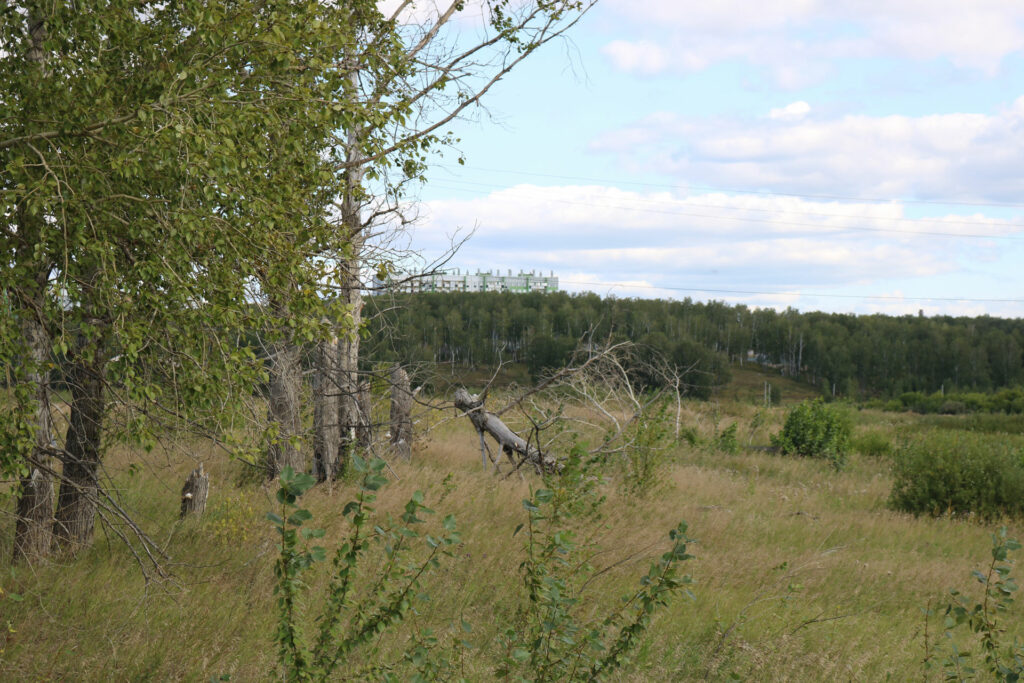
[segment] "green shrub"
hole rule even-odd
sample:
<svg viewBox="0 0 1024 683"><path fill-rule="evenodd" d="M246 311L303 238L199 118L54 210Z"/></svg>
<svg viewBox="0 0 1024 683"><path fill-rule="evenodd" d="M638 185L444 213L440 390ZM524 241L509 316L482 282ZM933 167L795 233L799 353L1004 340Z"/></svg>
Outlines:
<svg viewBox="0 0 1024 683"><path fill-rule="evenodd" d="M915 514L946 515L961 515L974 514L984 519L1024 515L1024 456L1020 447L1008 444L1003 437L974 433L949 431L932 434L922 434L908 439L899 448L894 461L894 483L890 499L893 508Z"/></svg>
<svg viewBox="0 0 1024 683"><path fill-rule="evenodd" d="M892 446L890 441L881 431L868 431L859 435L852 440L852 450L866 456L879 457L889 455L892 451Z"/></svg>
<svg viewBox="0 0 1024 683"><path fill-rule="evenodd" d="M825 403L821 398L806 401L793 408L787 415L783 430L772 438L772 443L782 454L827 459L838 469L844 465L850 444L851 427L848 419L838 408Z"/></svg>
<svg viewBox="0 0 1024 683"><path fill-rule="evenodd" d="M719 432L716 438L716 448L721 452L734 455L740 452L740 448L737 436L738 423L734 422L730 426Z"/></svg>

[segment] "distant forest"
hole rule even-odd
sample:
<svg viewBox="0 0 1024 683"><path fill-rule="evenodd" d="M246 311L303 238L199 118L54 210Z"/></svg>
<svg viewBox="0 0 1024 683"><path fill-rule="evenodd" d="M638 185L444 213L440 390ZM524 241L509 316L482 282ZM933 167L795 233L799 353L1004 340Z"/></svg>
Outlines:
<svg viewBox="0 0 1024 683"><path fill-rule="evenodd" d="M593 294L425 293L370 298L367 310L371 360L450 363L463 367L492 367L500 360L525 363L534 375L565 363L584 335L597 340L630 340L641 346L641 352L660 353L684 368L696 363L703 373L696 381L696 395L706 395L712 386L727 381L730 363L755 363L777 369L784 374L851 398L897 396L905 392L989 391L1024 384L1024 320L980 317L858 315L753 309L727 303L605 298Z"/></svg>

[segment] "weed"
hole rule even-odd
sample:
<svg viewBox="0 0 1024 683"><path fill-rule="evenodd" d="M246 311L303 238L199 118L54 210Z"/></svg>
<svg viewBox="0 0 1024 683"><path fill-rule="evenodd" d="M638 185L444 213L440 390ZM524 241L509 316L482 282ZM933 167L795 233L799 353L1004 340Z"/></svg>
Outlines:
<svg viewBox="0 0 1024 683"><path fill-rule="evenodd" d="M312 476L285 468L277 495L281 512L266 515L282 538L275 567L278 620L274 638L277 645L277 660L285 681L326 680L360 648L368 644L405 619L417 597L417 589L424 574L438 567L441 556L449 555L449 548L460 542L453 516L444 517L442 535L421 534L416 528L433 511L423 505L423 494L417 491L407 503L400 519L374 520L375 492L387 482L382 473L386 465L380 458L366 462L354 455L351 464L362 476L358 497L343 507L342 515L351 518L351 531L346 542L335 550L330 581L322 602L322 612L316 620L318 635L310 645L302 632L306 621L298 597L306 585L300 578L305 571L326 559L326 549L309 541L324 537L324 531L303 526L313 515L296 501L316 483ZM398 671L424 681L451 665L433 632L423 632L408 644L398 662L370 662L360 670L347 672L355 679L373 678L398 681ZM374 578L366 598L356 598L356 568L374 546L384 555L383 566ZM424 546L425 556L409 559L413 544Z"/></svg>
<svg viewBox="0 0 1024 683"><path fill-rule="evenodd" d="M875 457L883 457L892 454L892 444L885 434L880 431L873 430L865 432L853 438L851 444L852 450L866 456Z"/></svg>
<svg viewBox="0 0 1024 683"><path fill-rule="evenodd" d="M946 649L941 655L932 652L926 636L925 649L925 664L927 668L942 666L945 680L964 681L978 673L970 648L962 648L953 637L955 632L966 626L981 647L985 672L997 681L1018 682L1024 674L1024 645L1016 640L1011 645L1004 642L1005 630L999 623L999 616L1007 611L1013 602L1013 595L1018 588L1010 573L1013 565L1008 553L1021 548L1020 542L1007 537L1007 531L1004 527L992 536L992 557L986 572L974 571L971 575L983 586L983 595L980 601L974 601L958 590L950 590L952 599L944 609ZM926 619L932 611L926 610Z"/></svg>
<svg viewBox="0 0 1024 683"><path fill-rule="evenodd" d="M835 407L818 398L811 401L805 401L793 408L787 415L782 432L771 439L782 454L826 459L837 469L841 469L845 463L850 443L851 426L849 420Z"/></svg>
<svg viewBox="0 0 1024 683"><path fill-rule="evenodd" d="M588 547L573 528L574 522L592 516L602 500L596 496L596 479L580 466L580 459L577 453L568 462L565 470L557 480L550 479L522 503L528 520L515 529L514 535L525 529L525 558L520 568L528 599L502 633L503 655L496 672L497 678L521 681L593 681L629 663L629 652L638 646L655 612L666 606L671 598L678 593L688 593L689 576L678 576L678 564L693 557L687 553L686 523L682 522L670 532L671 547L640 580L640 588L622 598L622 606L603 618L585 616L590 612L584 592L591 581L602 573L590 565L586 551Z"/></svg>

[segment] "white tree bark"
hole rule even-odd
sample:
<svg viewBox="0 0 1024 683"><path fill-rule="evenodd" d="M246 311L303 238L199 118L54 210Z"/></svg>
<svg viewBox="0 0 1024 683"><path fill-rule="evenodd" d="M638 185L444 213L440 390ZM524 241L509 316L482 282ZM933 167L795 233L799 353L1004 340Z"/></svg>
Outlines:
<svg viewBox="0 0 1024 683"><path fill-rule="evenodd" d="M513 431L495 414L487 411L483 406L484 400L480 396L472 395L464 388L460 387L455 394L455 407L466 414L480 435L482 448L484 444L483 434L487 433L497 442L503 452L514 464L518 465L512 454L517 455L523 460L531 464L537 472L557 473L562 471L562 465L552 457L541 452Z"/></svg>
<svg viewBox="0 0 1024 683"><path fill-rule="evenodd" d="M29 317L22 323L22 334L27 348L29 375L26 379L35 389L36 414L35 419L35 444L28 467L28 472L20 481L15 513L15 534L13 548L13 560L17 562L22 560L35 561L50 554L54 508L54 487L50 472L53 466L53 460L49 453L53 445L53 428L50 411L48 362L50 358L50 339L45 328L34 317L35 309L43 307L49 269L47 263L38 267L36 277L31 284L32 300L23 312ZM47 36L44 18L36 14L31 14L28 21L30 44L25 57L31 68L36 68L40 77L45 77L45 55L43 43ZM35 229L40 229L41 219L37 217L31 218L20 211L20 229L29 230L28 221L36 223Z"/></svg>
<svg viewBox="0 0 1024 683"><path fill-rule="evenodd" d="M411 414L413 398L408 375L400 365L394 365L389 374L389 381L391 388L390 421L390 441L392 449L397 455L406 459L411 459L411 448L413 436L413 426Z"/></svg>

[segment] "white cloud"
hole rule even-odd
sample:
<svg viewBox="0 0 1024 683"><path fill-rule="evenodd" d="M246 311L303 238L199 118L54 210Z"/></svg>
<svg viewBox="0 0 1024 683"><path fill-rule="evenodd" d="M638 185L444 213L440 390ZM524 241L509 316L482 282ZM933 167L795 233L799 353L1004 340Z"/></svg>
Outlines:
<svg viewBox="0 0 1024 683"><path fill-rule="evenodd" d="M804 101L796 101L784 107L771 109L768 117L775 120L788 121L798 121L804 118L810 111L810 105Z"/></svg>
<svg viewBox="0 0 1024 683"><path fill-rule="evenodd" d="M806 116L811 107L802 101L771 111L767 117L751 119L697 118L661 113L620 130L608 132L592 143L591 150L616 154L624 160L672 174L688 182L714 186L765 189L810 194L879 197L912 197L949 200L1018 202L1024 194L1024 174L1020 173L1020 159L1024 157L1024 96L1006 108L991 114L948 113L916 117L848 115L831 119Z"/></svg>
<svg viewBox="0 0 1024 683"><path fill-rule="evenodd" d="M739 59L768 68L780 85L795 88L828 73L825 62L840 57L890 57L920 60L947 58L955 65L993 76L1006 56L1024 49L1024 5L1017 0L888 0L770 0L758 4L755 12L745 0L721 0L717 2L682 3L677 0L653 0L641 3L630 0L608 0L607 5L620 20L625 20L644 33L656 34L660 44L649 46L668 58L659 63L662 71L690 72L717 62ZM636 69L628 61L612 60L616 67L628 71Z"/></svg>
<svg viewBox="0 0 1024 683"><path fill-rule="evenodd" d="M922 233L1013 235L1023 232L1018 224L986 217L953 215L912 220L897 203L814 201L793 197L715 193L681 197L669 192L634 192L596 185L551 187L521 185L473 198L427 201L415 242L428 253L442 249L446 235L458 226L478 225L477 232L452 262L466 268L540 268L560 275L565 290L615 293L620 296L722 298L766 306L782 302L807 308L866 307L867 301L797 296L786 292L833 292L856 288L877 292L894 279L927 283L994 255L1006 246L1006 240L927 235ZM731 290L764 294L728 294ZM921 284L920 291L929 292L929 284Z"/></svg>
<svg viewBox="0 0 1024 683"><path fill-rule="evenodd" d="M621 40L616 40L605 46L602 51L618 69L632 73L651 74L663 71L669 64L668 57L660 46L649 41L641 41L633 42Z"/></svg>

